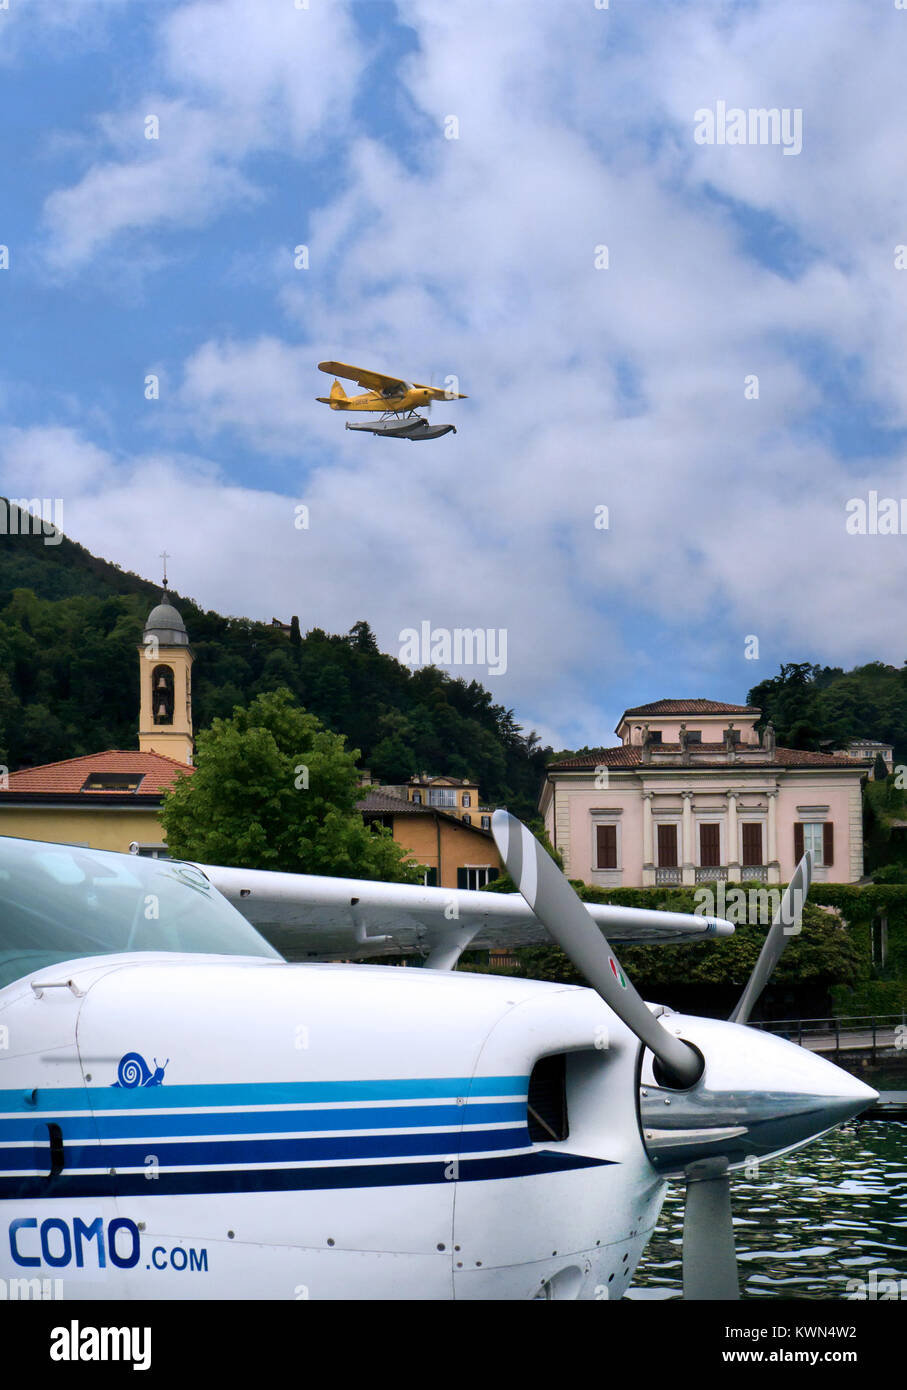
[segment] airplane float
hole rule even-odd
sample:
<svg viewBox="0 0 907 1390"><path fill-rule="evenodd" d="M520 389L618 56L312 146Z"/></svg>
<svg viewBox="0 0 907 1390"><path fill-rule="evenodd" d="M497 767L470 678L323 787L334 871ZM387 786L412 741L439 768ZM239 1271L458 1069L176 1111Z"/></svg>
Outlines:
<svg viewBox="0 0 907 1390"><path fill-rule="evenodd" d="M416 411L423 406L430 411L432 402L439 400L467 399L465 395L445 389L409 382L373 371L332 361L318 363L319 369L335 377L329 397L316 397L318 401L329 405L334 410L366 412L380 412L380 419L376 422L357 424L347 422L346 429L369 432L377 436L425 440L441 437L457 430L453 424L432 425ZM349 397L337 377L351 380L366 388L364 394Z"/></svg>
<svg viewBox="0 0 907 1390"><path fill-rule="evenodd" d="M111 1299L618 1299L625 1293L658 1219L668 1181L684 1182L683 1296L696 1300L738 1297L729 1179L737 1169L790 1152L867 1107L877 1093L824 1059L745 1023L799 918L810 877L809 855L800 862L731 1021L689 1016L643 1002L619 964L612 942L676 943L728 936L734 928L722 919L582 903L550 857L521 823L499 809L492 833L519 892L508 895L197 865L24 840L0 839L0 1276L53 1297ZM547 931L561 945L593 988L453 971L463 948L543 940ZM332 962L421 952L423 969ZM289 963L257 928L299 959Z"/></svg>

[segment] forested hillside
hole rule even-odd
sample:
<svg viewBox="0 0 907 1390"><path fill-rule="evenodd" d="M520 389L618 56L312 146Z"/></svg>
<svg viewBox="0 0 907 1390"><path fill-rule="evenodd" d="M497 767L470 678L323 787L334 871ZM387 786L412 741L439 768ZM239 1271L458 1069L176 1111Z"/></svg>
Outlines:
<svg viewBox="0 0 907 1390"><path fill-rule="evenodd" d="M414 672L379 650L367 622L358 622L347 635L330 635L317 628L288 636L266 624L202 610L191 598L171 593L184 618L196 659L193 671L193 701L196 729L265 691L287 686L305 708L362 752L361 763L382 781L402 781L419 771L477 779L484 798L526 817L534 814L539 784L550 750L541 750L535 734L524 734L511 711L494 703L488 690L431 667ZM115 747L137 747L138 685L137 652L145 616L160 596L159 587L102 560L65 538L48 546L39 535L0 535L0 761L13 769ZM287 610L297 605L288 592Z"/></svg>
<svg viewBox="0 0 907 1390"><path fill-rule="evenodd" d="M779 675L758 684L749 693L747 702L759 706L763 712L762 724L772 719L778 743L789 747L822 751L843 746L854 737L866 737L894 744L895 762L907 759L907 663L900 668L874 662L849 670L794 662L781 666Z"/></svg>

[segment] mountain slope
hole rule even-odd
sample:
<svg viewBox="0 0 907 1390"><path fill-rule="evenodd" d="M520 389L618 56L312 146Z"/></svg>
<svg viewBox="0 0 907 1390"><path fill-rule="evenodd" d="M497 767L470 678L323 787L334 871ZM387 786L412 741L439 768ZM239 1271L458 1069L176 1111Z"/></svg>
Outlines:
<svg viewBox="0 0 907 1390"><path fill-rule="evenodd" d="M535 735L524 735L512 712L492 702L491 694L475 681L467 683L431 666L414 672L380 651L367 623L358 622L347 635L330 635L317 628L302 636L295 627L290 637L266 624L202 610L192 599L173 593L172 598L184 617L194 652L193 705L197 730L264 691L286 685L303 705L361 752L361 764L383 781L401 782L419 771L475 778L488 802L505 803L523 817L534 814L538 786L549 750L540 750ZM160 596L159 587L88 552L67 538L48 546L40 535L0 535L0 761L15 769L108 748L137 746L138 652L145 616Z"/></svg>

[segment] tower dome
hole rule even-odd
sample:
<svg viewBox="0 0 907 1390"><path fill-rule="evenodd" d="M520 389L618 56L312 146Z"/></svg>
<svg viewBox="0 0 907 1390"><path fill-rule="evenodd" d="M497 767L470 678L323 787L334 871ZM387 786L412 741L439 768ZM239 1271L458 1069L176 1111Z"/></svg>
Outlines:
<svg viewBox="0 0 907 1390"><path fill-rule="evenodd" d="M178 611L169 601L165 589L161 602L150 613L145 623L144 630L144 637L155 636L160 646L188 646L188 635L182 618Z"/></svg>

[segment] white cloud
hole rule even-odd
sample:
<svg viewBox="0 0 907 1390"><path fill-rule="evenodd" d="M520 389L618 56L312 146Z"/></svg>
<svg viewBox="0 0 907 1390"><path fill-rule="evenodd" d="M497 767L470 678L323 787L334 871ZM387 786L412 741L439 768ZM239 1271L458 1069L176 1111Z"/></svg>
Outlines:
<svg viewBox="0 0 907 1390"><path fill-rule="evenodd" d="M91 496L115 479L114 461L109 454L71 428L56 426L26 428L7 427L0 430L0 467L7 496L61 497L66 505L67 498Z"/></svg>
<svg viewBox="0 0 907 1390"><path fill-rule="evenodd" d="M77 264L128 226L198 221L253 193L242 155L266 144L302 151L324 123L346 139L345 183L311 221L312 271L274 276L273 289L292 331L247 337L200 328L195 349L170 371L179 386L161 421L192 433L201 454L232 434L265 470L275 454L300 472L300 497L280 495L286 472L245 488L193 455L111 461L103 510L75 505L76 538L133 569L142 551L173 550L175 582L215 608L265 617L297 610L303 622L341 630L365 616L389 651L406 625L498 626L509 629L509 673L489 688L560 743L611 741L599 713L602 689L619 686L627 704L653 694L714 694L710 689L641 691L635 683L685 667L718 673L749 632L760 635L764 661L753 681L786 658L903 660L899 628L881 595L898 593L901 539L846 536L844 502L869 486L894 497L905 493L903 456L845 462L818 430L824 383L795 350L805 340L866 376L860 390L888 424L907 420L901 298L892 247L907 238L907 198L892 130L902 85L889 14L874 29L858 3L829 3L817 24L795 7L633 6L634 42L603 43L614 15L585 4L400 4L420 43L400 74L416 113L405 149L354 131L347 118L363 56L337 35L346 8L314 6L309 12L272 8L259 32L243 6L191 3L164 19L161 66L178 93L163 111L195 134L185 144L140 160L124 147L48 205L62 264ZM353 436L314 396L330 384L314 368L326 356L421 377L457 372L470 400L434 410L461 431L428 447ZM693 111L720 98L745 106L803 106L804 152L694 145ZM747 253L744 226L709 190L750 206L806 249L806 270L781 275ZM311 530L294 531L294 502L311 506ZM759 401L744 400L744 376L759 375ZM594 529L594 507L610 507L610 530ZM594 247L609 245L610 269L594 269ZM460 140L444 140L442 122L459 117ZM294 27L315 17L319 37Z"/></svg>
<svg viewBox="0 0 907 1390"><path fill-rule="evenodd" d="M346 2L298 10L286 0L197 0L167 13L160 27L159 86L130 107L99 119L105 150L75 185L53 191L45 202L48 263L57 271L76 270L123 231L201 225L231 205L257 197L256 179L242 166L254 153L269 150L311 157L326 128L345 119L363 60ZM147 115L159 117L159 138L146 140L144 120Z"/></svg>

